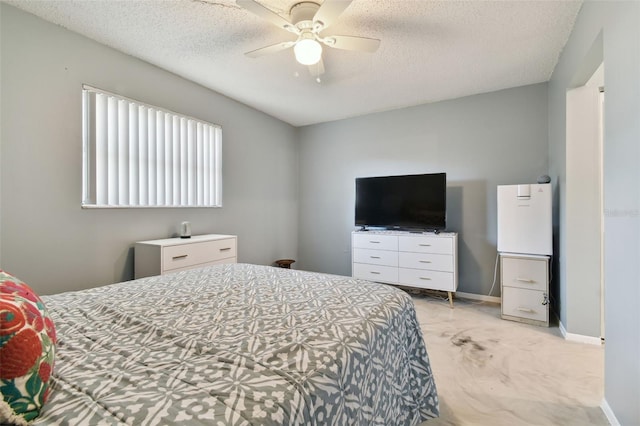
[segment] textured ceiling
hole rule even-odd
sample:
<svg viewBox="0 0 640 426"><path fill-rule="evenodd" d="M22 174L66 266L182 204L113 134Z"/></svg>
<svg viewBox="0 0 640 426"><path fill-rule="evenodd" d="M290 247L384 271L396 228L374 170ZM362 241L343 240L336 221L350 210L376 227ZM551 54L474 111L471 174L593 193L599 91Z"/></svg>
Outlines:
<svg viewBox="0 0 640 426"><path fill-rule="evenodd" d="M352 35L381 39L381 45L374 54L324 48L323 58L326 71L320 84L313 79L306 68L296 63L291 49L268 56L253 59L245 56L246 52L295 37L236 5L235 0L98 0L42 1L6 0L5 2L109 46L191 80L296 126L323 122L507 88L548 81L572 28L582 1L442 1L420 0L355 0L323 34ZM257 0L263 5L287 19L289 10L296 0Z"/></svg>

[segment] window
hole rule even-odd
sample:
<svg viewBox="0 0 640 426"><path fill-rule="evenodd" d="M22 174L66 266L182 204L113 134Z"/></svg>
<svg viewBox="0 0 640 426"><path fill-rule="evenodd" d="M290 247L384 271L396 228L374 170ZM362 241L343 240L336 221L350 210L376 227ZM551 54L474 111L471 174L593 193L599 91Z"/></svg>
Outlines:
<svg viewBox="0 0 640 426"><path fill-rule="evenodd" d="M148 105L84 85L83 90L83 207L221 207L221 127L206 122Z"/></svg>

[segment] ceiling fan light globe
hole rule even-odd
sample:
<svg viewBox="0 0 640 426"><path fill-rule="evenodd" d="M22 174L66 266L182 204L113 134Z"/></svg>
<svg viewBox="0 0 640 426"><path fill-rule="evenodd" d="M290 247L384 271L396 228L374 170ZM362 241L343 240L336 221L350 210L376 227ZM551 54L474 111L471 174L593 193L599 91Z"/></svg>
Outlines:
<svg viewBox="0 0 640 426"><path fill-rule="evenodd" d="M313 65L319 62L321 58L322 52L322 47L319 42L313 39L303 39L296 43L294 47L294 52L296 59L300 64L305 65Z"/></svg>

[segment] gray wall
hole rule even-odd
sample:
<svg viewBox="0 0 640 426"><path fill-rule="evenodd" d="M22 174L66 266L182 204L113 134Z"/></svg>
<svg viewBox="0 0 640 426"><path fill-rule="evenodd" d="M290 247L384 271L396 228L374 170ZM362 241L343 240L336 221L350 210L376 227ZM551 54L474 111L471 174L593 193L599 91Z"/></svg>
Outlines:
<svg viewBox="0 0 640 426"><path fill-rule="evenodd" d="M562 185L566 176L565 105L566 90L582 83L585 75L598 59L598 43L601 43L599 57L604 58L605 80L604 187L605 218L604 265L605 287L605 400L621 424L626 425L640 424L640 264L640 146L640 13L640 1L616 2L585 2L576 22L575 27L549 83L549 133L550 171L559 177L559 204L558 218L560 242L560 297L564 300L585 297L594 290L566 283L563 265L565 241L565 189ZM573 304L561 303L560 315L569 332L580 327L583 318L590 315L589 311Z"/></svg>
<svg viewBox="0 0 640 426"><path fill-rule="evenodd" d="M300 209L299 250L302 269L351 275L350 235L354 227L354 177L384 175L447 172L447 229L459 232L459 291L487 295L492 284L496 252L496 185L535 182L539 175L547 173L547 84L538 84L328 123L300 128ZM499 283L491 295L499 296Z"/></svg>
<svg viewBox="0 0 640 426"><path fill-rule="evenodd" d="M193 83L1 3L1 83L2 89L0 242L2 249L1 267L32 285L36 291L45 294L100 285L133 278L133 242L141 240L168 237L177 232L180 221L191 220L193 233L230 233L239 236L239 262L267 264L280 257L297 257L297 155L296 130L291 126ZM223 130L223 209L81 209L81 86L85 83L138 100L221 125Z"/></svg>

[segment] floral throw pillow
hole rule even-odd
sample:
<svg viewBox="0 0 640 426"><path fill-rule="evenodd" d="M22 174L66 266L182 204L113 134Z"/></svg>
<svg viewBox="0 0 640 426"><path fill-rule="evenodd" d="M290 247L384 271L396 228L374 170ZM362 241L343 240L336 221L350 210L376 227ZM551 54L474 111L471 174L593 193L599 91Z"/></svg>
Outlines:
<svg viewBox="0 0 640 426"><path fill-rule="evenodd" d="M20 425L27 424L39 415L49 393L49 381L53 368L56 337L54 325L43 303L30 287L18 279L0 270L0 424L10 423Z"/></svg>

